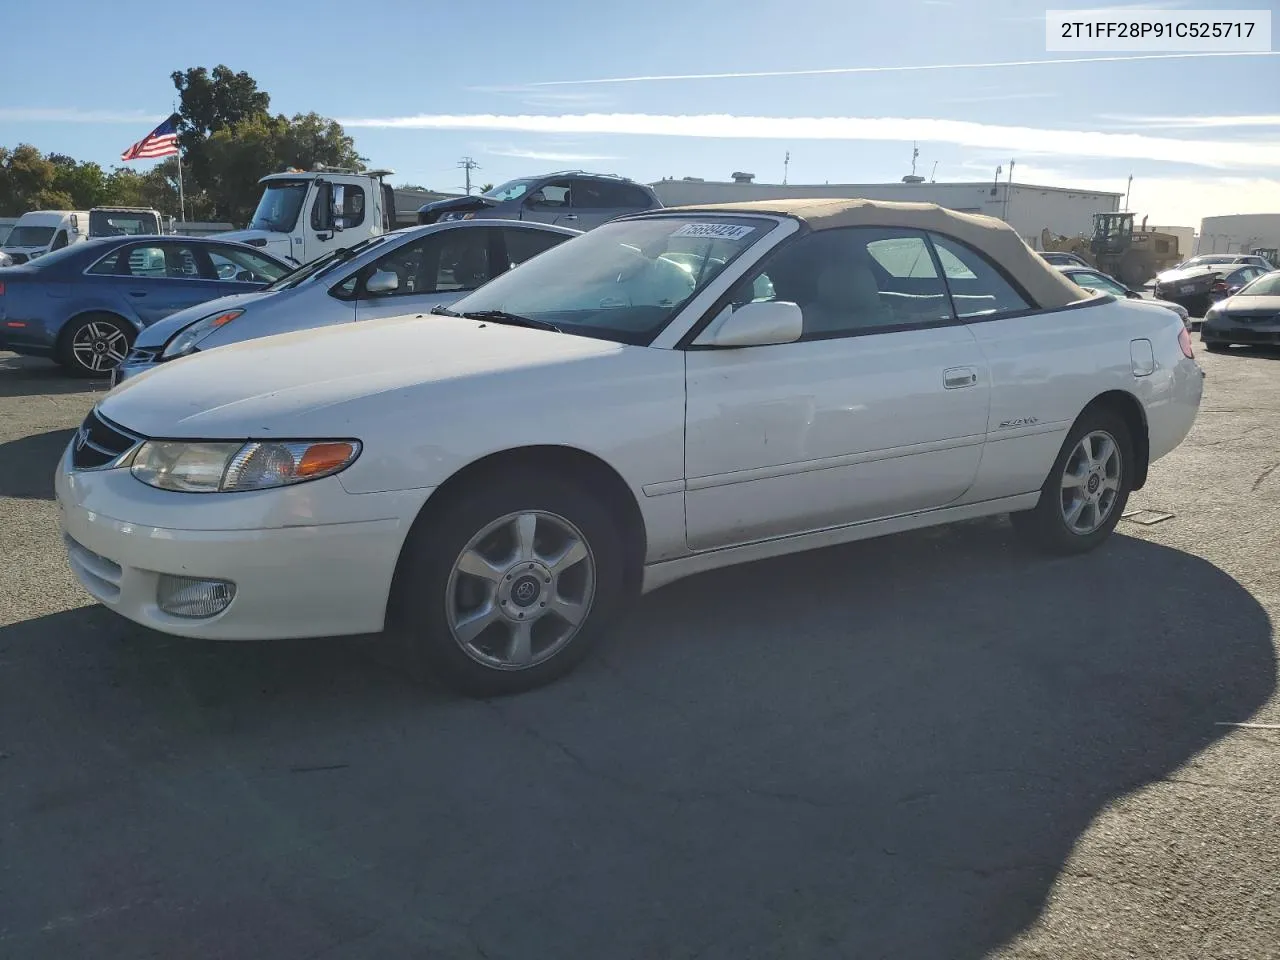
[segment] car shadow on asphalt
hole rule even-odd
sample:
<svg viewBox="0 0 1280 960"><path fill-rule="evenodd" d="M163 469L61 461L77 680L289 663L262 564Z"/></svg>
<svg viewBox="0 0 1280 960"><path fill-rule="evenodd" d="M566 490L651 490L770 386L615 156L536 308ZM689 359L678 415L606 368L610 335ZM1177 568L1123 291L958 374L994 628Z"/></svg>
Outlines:
<svg viewBox="0 0 1280 960"><path fill-rule="evenodd" d="M16 440L0 443L0 497L9 497L31 499L54 499L54 472L67 445L76 431L72 429L62 429L22 437Z"/></svg>
<svg viewBox="0 0 1280 960"><path fill-rule="evenodd" d="M94 393L105 394L109 388L109 379L73 378L51 361L0 352L0 398L27 396L48 396L83 393Z"/></svg>
<svg viewBox="0 0 1280 960"><path fill-rule="evenodd" d="M365 953L507 957L538 956L980 958L1034 923L1083 831L1110 804L1167 776L1268 701L1276 686L1271 623L1250 592L1206 560L1124 535L1089 556L1047 560L1022 550L1005 521L979 521L746 565L680 581L638 602L584 668L557 684L517 698L481 704L414 687L372 661L359 640L216 644L162 638L91 606L0 629L10 746L5 772L25 789L0 800L0 820L19 825L11 860L63 863L29 873L9 925L29 955L73 955L82 931L38 925L87 898L80 863L111 863L116 900L139 904L93 925L124 955L175 949L187 957L234 955L253 946L280 959L311 954L366 929ZM166 902L145 900L158 884Z"/></svg>

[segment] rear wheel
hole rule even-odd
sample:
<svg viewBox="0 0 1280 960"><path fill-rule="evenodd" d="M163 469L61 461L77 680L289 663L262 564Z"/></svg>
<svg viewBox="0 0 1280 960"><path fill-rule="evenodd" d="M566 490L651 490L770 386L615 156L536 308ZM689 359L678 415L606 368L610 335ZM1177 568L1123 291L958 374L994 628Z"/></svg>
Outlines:
<svg viewBox="0 0 1280 960"><path fill-rule="evenodd" d="M494 478L435 510L416 525L404 547L394 593L391 622L415 673L430 673L454 690L473 697L501 696L533 689L566 674L586 657L623 592L624 546L617 522L591 493L560 477L531 471L516 479Z"/></svg>
<svg viewBox="0 0 1280 960"><path fill-rule="evenodd" d="M89 314L73 321L62 334L57 360L72 375L83 377L106 377L127 356L135 335L132 325L121 318L108 314Z"/></svg>
<svg viewBox="0 0 1280 960"><path fill-rule="evenodd" d="M1132 487L1134 464L1130 431L1122 418L1105 408L1086 411L1071 430L1042 488L1038 505L1032 510L1011 515L1011 520L1018 532L1039 548L1058 554L1082 553L1097 547L1111 534L1120 518Z"/></svg>

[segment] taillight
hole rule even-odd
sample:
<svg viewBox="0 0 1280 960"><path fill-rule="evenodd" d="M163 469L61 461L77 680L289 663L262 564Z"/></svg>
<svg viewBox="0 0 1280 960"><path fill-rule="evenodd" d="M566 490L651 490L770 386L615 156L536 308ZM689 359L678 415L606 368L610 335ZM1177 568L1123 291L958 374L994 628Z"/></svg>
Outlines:
<svg viewBox="0 0 1280 960"><path fill-rule="evenodd" d="M1178 337L1179 346L1183 355L1188 359L1194 359L1194 355L1191 338L1189 333L1184 326L1179 330Z"/></svg>

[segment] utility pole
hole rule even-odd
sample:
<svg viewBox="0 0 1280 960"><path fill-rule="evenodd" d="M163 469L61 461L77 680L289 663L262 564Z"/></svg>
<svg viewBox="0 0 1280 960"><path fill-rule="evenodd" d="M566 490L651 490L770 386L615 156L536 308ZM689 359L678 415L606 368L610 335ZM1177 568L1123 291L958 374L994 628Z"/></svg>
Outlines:
<svg viewBox="0 0 1280 960"><path fill-rule="evenodd" d="M471 194L472 187L471 180L471 171L481 169L479 164L470 156L466 156L459 161L457 166L465 171L465 190L467 195Z"/></svg>
<svg viewBox="0 0 1280 960"><path fill-rule="evenodd" d="M1129 201L1133 175L1131 174L1128 179L1125 196L1124 207L1124 212L1129 212Z"/></svg>
<svg viewBox="0 0 1280 960"><path fill-rule="evenodd" d="M790 155L788 150L785 154L784 163L784 170L783 185L787 185L788 181L788 176Z"/></svg>
<svg viewBox="0 0 1280 960"><path fill-rule="evenodd" d="M1002 218L1007 224L1008 220L1008 208L1012 184L1013 171L1015 164L1015 160L1011 159L1010 167L1006 184L1006 189L1004 198Z"/></svg>
<svg viewBox="0 0 1280 960"><path fill-rule="evenodd" d="M913 149L911 167L911 174L913 178L916 174L916 169L917 159L919 155L918 142L913 142Z"/></svg>

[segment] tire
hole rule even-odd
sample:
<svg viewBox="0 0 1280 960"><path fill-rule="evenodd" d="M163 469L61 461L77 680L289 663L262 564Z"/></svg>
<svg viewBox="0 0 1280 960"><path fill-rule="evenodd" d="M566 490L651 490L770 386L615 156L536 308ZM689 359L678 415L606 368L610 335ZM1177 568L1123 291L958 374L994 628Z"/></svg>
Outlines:
<svg viewBox="0 0 1280 960"><path fill-rule="evenodd" d="M90 378L106 378L128 353L136 336L133 326L122 318L111 314L98 313L84 315L72 321L63 331L59 339L57 358L60 365L72 376Z"/></svg>
<svg viewBox="0 0 1280 960"><path fill-rule="evenodd" d="M392 594L389 623L415 680L428 674L462 695L479 698L510 695L538 688L569 673L590 653L603 627L623 596L626 549L618 522L595 496L575 483L543 471L516 472L487 480L427 512L412 528L401 555Z"/></svg>
<svg viewBox="0 0 1280 960"><path fill-rule="evenodd" d="M1070 431L1041 490L1040 501L1033 510L1012 514L1010 518L1016 530L1034 546L1049 553L1064 555L1083 553L1094 549L1109 537L1120 519L1131 491L1135 467L1132 438L1124 420L1112 411L1100 407L1086 410ZM1076 528L1068 524L1067 515L1079 496L1095 497L1096 513L1086 504L1075 514ZM1102 469L1082 470L1082 444L1089 437L1094 459ZM1082 479L1069 487L1064 481L1068 471ZM1103 438L1111 440L1114 452L1098 444ZM1099 513L1102 521L1095 526L1089 526ZM1108 481L1114 482L1114 487L1108 488Z"/></svg>

